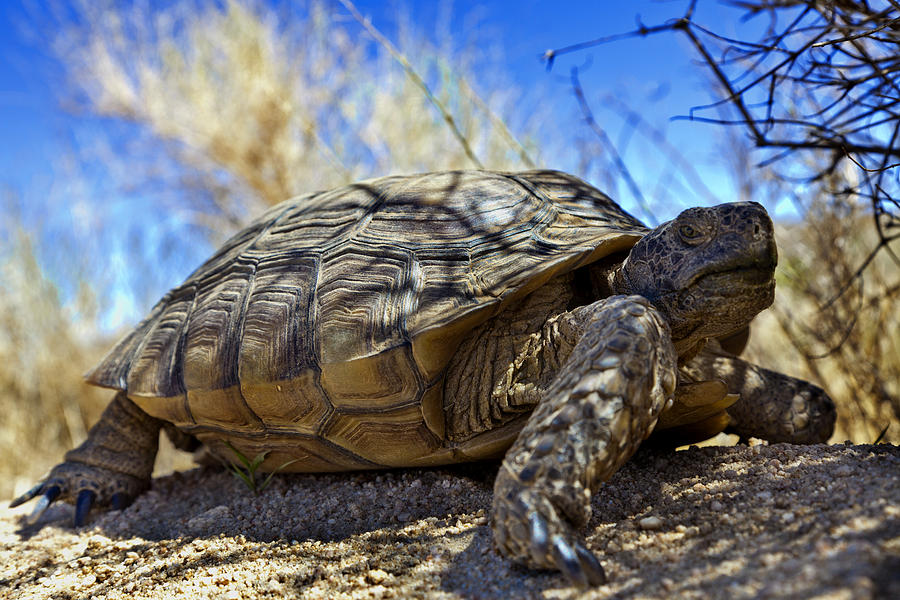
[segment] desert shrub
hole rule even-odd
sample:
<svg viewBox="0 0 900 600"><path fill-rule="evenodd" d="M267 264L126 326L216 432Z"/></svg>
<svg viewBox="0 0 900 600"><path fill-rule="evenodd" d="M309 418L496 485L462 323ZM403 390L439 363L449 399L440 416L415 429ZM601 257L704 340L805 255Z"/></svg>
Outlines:
<svg viewBox="0 0 900 600"><path fill-rule="evenodd" d="M230 1L221 4L209 1L177 4L145 13L139 5L111 7L92 3L77 4L79 20L64 27L54 45L70 76L70 102L87 114L138 126L123 139L107 139L110 144L126 144L128 171L121 181L133 187L162 175L165 184L155 196L213 229L232 229L262 208L304 192L331 187L370 176L451 168L514 168L524 166L516 142L510 143L507 127L495 112L511 113L518 91L496 77L474 75L475 47L459 48L453 40L429 41L435 35L399 21L400 49L474 151L477 164L467 154L439 112L392 55L334 5L322 2L270 4ZM167 160L167 173L156 167L161 156ZM532 124L520 121L520 129L528 133ZM487 89L483 99L474 89ZM141 170L139 156L148 162Z"/></svg>

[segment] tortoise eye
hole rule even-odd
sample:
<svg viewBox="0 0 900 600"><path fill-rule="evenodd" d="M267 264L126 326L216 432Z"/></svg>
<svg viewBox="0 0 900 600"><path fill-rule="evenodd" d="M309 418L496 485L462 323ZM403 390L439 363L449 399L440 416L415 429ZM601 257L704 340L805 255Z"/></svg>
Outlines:
<svg viewBox="0 0 900 600"><path fill-rule="evenodd" d="M680 235L685 242L690 243L696 243L700 241L703 236L703 232L698 228L689 224L682 224L678 230Z"/></svg>

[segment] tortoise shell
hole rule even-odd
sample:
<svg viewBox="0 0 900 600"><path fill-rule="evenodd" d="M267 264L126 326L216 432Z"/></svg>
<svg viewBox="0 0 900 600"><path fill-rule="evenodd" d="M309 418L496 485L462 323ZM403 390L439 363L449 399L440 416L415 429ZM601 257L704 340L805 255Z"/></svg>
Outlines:
<svg viewBox="0 0 900 600"><path fill-rule="evenodd" d="M513 440L522 423L511 423L461 444L449 443L445 437L442 376L461 339L477 326L558 275L632 246L648 229L600 191L570 175L553 171L523 172L453 171L374 179L289 200L274 207L234 237L178 287L166 294L134 331L124 337L86 379L93 384L123 390L143 410L202 440L217 455L228 459L227 440L250 457L263 450L271 451L264 466L273 468L297 458L287 470L311 472L449 463L500 454Z"/></svg>

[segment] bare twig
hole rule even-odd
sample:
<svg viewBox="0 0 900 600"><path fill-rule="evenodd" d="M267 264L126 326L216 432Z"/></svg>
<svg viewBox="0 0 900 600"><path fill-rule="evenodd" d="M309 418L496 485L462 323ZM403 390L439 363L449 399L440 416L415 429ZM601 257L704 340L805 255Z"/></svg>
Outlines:
<svg viewBox="0 0 900 600"><path fill-rule="evenodd" d="M604 130L599 126L585 97L578 74L578 69L573 67L570 74L570 78L574 94L578 102L585 120L588 125L596 135L627 183L645 216L655 226L657 221L639 187L613 144Z"/></svg>
<svg viewBox="0 0 900 600"><path fill-rule="evenodd" d="M617 113L627 121L634 124L638 133L642 134L657 147L664 151L669 161L680 169L680 173L699 195L705 196L710 202L719 202L720 200L708 187L694 166L679 149L672 145L661 131L646 120L642 115L631 109L615 94L605 94L602 100L602 104Z"/></svg>
<svg viewBox="0 0 900 600"><path fill-rule="evenodd" d="M469 98L489 119L492 124L500 135L506 142L518 155L521 161L529 168L536 168L537 164L531 157L523 145L511 132L503 119L494 112L490 107L471 87L465 79L459 79L458 83L461 92Z"/></svg>

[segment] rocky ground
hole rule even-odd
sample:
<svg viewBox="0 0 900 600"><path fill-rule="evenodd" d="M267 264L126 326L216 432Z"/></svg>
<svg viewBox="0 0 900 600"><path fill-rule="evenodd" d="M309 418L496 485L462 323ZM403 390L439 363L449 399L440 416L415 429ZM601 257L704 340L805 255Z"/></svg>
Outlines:
<svg viewBox="0 0 900 600"><path fill-rule="evenodd" d="M600 556L610 583L585 592L572 588L556 573L528 571L511 565L492 550L488 519L494 466L310 476L281 476L257 497L225 470L199 469L154 480L152 489L124 511L96 515L84 529L71 529L71 506L52 507L37 525L25 528L23 516L31 506L0 511L0 596L7 598L439 598L900 598L900 447L890 445L696 447L680 452L643 450L594 497L594 516L584 532L590 548Z"/></svg>

